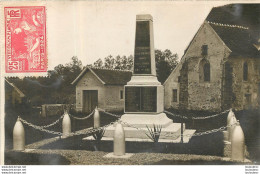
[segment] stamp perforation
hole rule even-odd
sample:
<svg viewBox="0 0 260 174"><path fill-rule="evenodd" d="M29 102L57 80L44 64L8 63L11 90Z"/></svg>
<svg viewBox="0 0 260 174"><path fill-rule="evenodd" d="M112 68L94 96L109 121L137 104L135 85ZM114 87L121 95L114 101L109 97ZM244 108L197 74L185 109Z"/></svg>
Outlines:
<svg viewBox="0 0 260 174"><path fill-rule="evenodd" d="M14 6L12 7L4 7L5 25L5 67L6 73L26 73L39 72L39 73L47 71L47 46L46 23L46 6ZM13 36L18 38L14 41L18 42L12 42ZM13 25L12 20L14 20ZM9 61L11 58L11 62ZM14 47L15 45L16 49Z"/></svg>

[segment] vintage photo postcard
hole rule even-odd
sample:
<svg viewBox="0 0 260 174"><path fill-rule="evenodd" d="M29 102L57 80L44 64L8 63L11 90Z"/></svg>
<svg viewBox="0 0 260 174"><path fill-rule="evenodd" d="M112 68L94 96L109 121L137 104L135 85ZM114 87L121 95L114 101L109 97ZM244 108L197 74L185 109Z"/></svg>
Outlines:
<svg viewBox="0 0 260 174"><path fill-rule="evenodd" d="M260 5L256 2L214 1L52 1L35 1L29 2L5 1L0 3L1 69L1 165L180 165L249 165L243 172L257 172L260 161L260 133L259 129L260 87Z"/></svg>

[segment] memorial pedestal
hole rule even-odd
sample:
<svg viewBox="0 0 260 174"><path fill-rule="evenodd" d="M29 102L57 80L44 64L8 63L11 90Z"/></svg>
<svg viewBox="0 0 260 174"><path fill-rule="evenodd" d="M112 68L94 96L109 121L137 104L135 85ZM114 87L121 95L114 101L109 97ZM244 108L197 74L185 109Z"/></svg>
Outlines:
<svg viewBox="0 0 260 174"><path fill-rule="evenodd" d="M162 128L160 136L160 139L163 139L174 140L180 137L181 133L181 124L179 123L172 123L166 127ZM147 135L146 134L150 135L149 134L149 132L147 128L145 127L139 128L137 129L133 127L127 127L127 125L124 126L125 136L127 138L145 139L149 139ZM112 137L114 136L114 132L115 128L112 124L112 126L107 127L104 134L104 137ZM185 127L184 125L184 129L185 131Z"/></svg>

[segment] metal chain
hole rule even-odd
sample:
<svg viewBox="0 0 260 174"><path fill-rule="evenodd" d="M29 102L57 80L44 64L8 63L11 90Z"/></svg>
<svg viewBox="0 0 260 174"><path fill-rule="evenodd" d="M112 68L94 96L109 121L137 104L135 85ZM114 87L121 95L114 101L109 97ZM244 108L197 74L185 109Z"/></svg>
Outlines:
<svg viewBox="0 0 260 174"><path fill-rule="evenodd" d="M74 119L79 120L83 120L87 119L91 117L95 111L94 109L90 114L84 117L77 117L70 114L68 115Z"/></svg>
<svg viewBox="0 0 260 174"><path fill-rule="evenodd" d="M137 127L133 125L130 125L129 123L121 121L122 120L117 121L119 122L127 126L127 127L131 127L143 132L145 133L147 132L143 129Z"/></svg>
<svg viewBox="0 0 260 174"><path fill-rule="evenodd" d="M219 128L210 130L204 132L200 132L192 134L181 135L184 137L185 136L187 137L200 136L209 134L221 131L223 131L229 127L231 127L238 124L238 122L235 123L231 125L223 126ZM174 133L169 133L171 132L167 133L165 133L167 134L164 136L169 137L173 136Z"/></svg>
<svg viewBox="0 0 260 174"><path fill-rule="evenodd" d="M191 117L191 119L197 120L202 119L206 119L216 117L226 113L230 111L231 110L226 110L220 113L208 116L202 117ZM188 119L188 117L176 114L170 112L165 110L164 112L173 116L185 119Z"/></svg>
<svg viewBox="0 0 260 174"><path fill-rule="evenodd" d="M67 136L71 136L87 134L91 134L104 129L107 127L112 125L116 123L117 122L119 121L117 120L106 125L98 128L88 128L84 129L74 132L67 134L63 134L62 132L58 132L45 129L43 127L32 124L21 118L19 118L20 121L29 126L33 128L41 131L44 132L57 135L61 136L62 135Z"/></svg>
<svg viewBox="0 0 260 174"><path fill-rule="evenodd" d="M55 125L60 122L60 119L61 121L64 117L64 113L62 116L52 123L51 123L48 125L42 126L34 125L42 128L47 128ZM19 119L24 121L26 120L23 120L20 116ZM28 122L27 121L27 123L28 123Z"/></svg>
<svg viewBox="0 0 260 174"><path fill-rule="evenodd" d="M35 129L45 132L52 134L59 135L61 136L63 134L60 132L58 132L45 129L43 127L39 126L33 124L28 122L25 120L21 118L19 118L21 122L22 122L27 125Z"/></svg>
<svg viewBox="0 0 260 174"><path fill-rule="evenodd" d="M185 119L188 119L188 117L176 114L170 112L165 110L164 112L167 114L177 117Z"/></svg>
<svg viewBox="0 0 260 174"><path fill-rule="evenodd" d="M80 130L69 134L69 136L81 135L86 134L91 134L101 130L103 130L109 126L110 126L118 122L118 120L115 121L110 123L104 126L97 128L89 128Z"/></svg>
<svg viewBox="0 0 260 174"><path fill-rule="evenodd" d="M105 110L98 108L98 110L106 114L117 118L122 118L120 117L122 116L118 115L111 113L105 111Z"/></svg>
<svg viewBox="0 0 260 174"><path fill-rule="evenodd" d="M61 117L54 122L48 125L44 126L41 126L39 127L46 128L56 125L59 121L60 123L60 119L61 121L64 117L64 113Z"/></svg>
<svg viewBox="0 0 260 174"><path fill-rule="evenodd" d="M192 119L206 119L216 117L224 114L230 111L231 110L228 110L224 111L220 113L209 116L201 117L192 117Z"/></svg>
<svg viewBox="0 0 260 174"><path fill-rule="evenodd" d="M239 123L237 122L231 125L225 126L223 126L219 128L210 130L203 132L196 133L192 134L182 135L185 136L189 137L196 136L200 136L213 133L221 131L223 131L229 127L233 126ZM126 125L126 126L134 128L145 133L147 132L145 130L129 124L129 123L121 121L120 119L119 122L120 122ZM165 134L166 137L170 137L176 133L169 133L171 132ZM155 132L154 134L156 135L157 133L158 135L160 134Z"/></svg>

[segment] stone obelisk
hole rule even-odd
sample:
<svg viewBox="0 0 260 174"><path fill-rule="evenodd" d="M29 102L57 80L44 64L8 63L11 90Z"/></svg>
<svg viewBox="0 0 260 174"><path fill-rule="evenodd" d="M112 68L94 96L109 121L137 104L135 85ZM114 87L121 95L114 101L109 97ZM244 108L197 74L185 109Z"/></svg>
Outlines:
<svg viewBox="0 0 260 174"><path fill-rule="evenodd" d="M147 15L136 15L136 34L135 39L134 62L134 68L133 75L130 80L125 87L125 113L122 117L121 120L133 125L141 128L146 126L161 125L162 127L166 127L172 124L172 120L171 120L163 113L164 109L164 88L158 80L156 75L155 56L154 44L153 25L153 19L151 15L145 14Z"/></svg>

